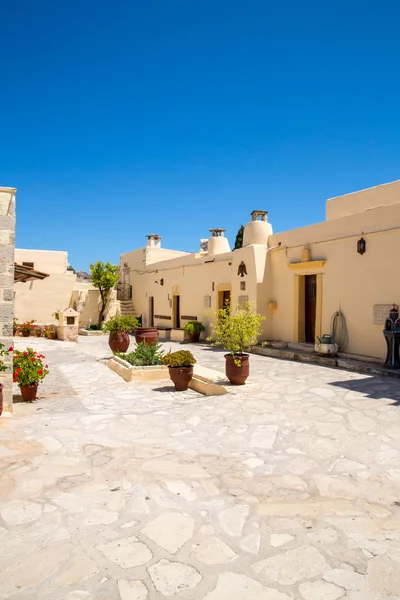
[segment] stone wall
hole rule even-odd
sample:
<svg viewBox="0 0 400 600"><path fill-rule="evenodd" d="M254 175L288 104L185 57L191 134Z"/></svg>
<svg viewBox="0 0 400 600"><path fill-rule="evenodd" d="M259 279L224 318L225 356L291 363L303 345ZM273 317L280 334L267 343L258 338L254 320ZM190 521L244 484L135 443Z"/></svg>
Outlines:
<svg viewBox="0 0 400 600"><path fill-rule="evenodd" d="M16 190L13 188L0 187L0 342L4 344L7 348L13 345L14 289L14 259L15 237L15 196ZM10 371L2 374L1 381L4 385L3 396L3 411L12 412L12 380L11 357L10 359Z"/></svg>

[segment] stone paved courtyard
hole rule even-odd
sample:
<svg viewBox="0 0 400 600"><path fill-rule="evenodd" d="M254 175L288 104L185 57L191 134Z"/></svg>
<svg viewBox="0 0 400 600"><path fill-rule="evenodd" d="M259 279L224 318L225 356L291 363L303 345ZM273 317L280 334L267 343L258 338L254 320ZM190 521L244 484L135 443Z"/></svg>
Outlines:
<svg viewBox="0 0 400 600"><path fill-rule="evenodd" d="M110 355L106 338L80 338L79 344L33 339L29 344L46 355L52 372L41 388L41 396L34 405L15 404L15 417L0 418L0 598L18 600L148 600L170 598L185 600L386 600L400 598L400 380L376 377L252 355L250 384L232 389L228 395L208 398L193 392L175 393L168 380L150 384L126 383L106 367L104 359ZM224 371L224 354L199 345L194 352L201 365ZM25 348L24 340L17 340L17 348Z"/></svg>

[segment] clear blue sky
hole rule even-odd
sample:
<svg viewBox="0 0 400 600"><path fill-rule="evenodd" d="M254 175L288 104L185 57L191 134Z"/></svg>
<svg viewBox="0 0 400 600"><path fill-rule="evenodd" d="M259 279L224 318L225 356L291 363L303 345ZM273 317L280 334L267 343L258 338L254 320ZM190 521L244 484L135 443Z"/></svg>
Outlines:
<svg viewBox="0 0 400 600"><path fill-rule="evenodd" d="M360 0L270 2L266 0L126 0L106 1L68 0L19 0L2 5L0 185L17 187L17 246L67 250L73 267L86 270L91 260L119 261L119 254L144 244L146 233L162 234L164 247L194 251L211 227L225 227L232 245L240 223L247 223L251 209L267 209L275 232L323 220L326 198L400 178L399 2Z"/></svg>

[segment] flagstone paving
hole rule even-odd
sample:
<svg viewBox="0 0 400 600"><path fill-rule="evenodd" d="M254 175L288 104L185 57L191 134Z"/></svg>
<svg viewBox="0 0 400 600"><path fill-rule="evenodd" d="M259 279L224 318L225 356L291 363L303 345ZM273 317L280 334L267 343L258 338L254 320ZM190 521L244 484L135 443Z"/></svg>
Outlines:
<svg viewBox="0 0 400 600"><path fill-rule="evenodd" d="M185 600L389 600L400 599L400 389L398 381L252 355L250 384L230 389L228 396L204 397L192 391L175 393L168 380L145 384L126 383L106 367L105 360L109 355L106 338L81 338L78 344L33 339L30 345L46 354L52 373L42 385L40 399L34 404L15 403L15 416L0 418L0 598L18 600L146 600L169 598ZM205 346L190 346L202 366L224 371L224 355ZM26 340L17 340L17 347L23 348Z"/></svg>

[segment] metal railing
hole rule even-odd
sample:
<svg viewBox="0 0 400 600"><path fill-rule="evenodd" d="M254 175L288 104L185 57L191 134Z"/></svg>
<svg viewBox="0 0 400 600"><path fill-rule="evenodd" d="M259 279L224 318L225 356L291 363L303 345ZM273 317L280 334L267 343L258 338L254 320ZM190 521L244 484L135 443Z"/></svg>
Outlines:
<svg viewBox="0 0 400 600"><path fill-rule="evenodd" d="M126 283L118 283L116 287L117 291L117 300L128 300L132 299L132 287L130 284Z"/></svg>

